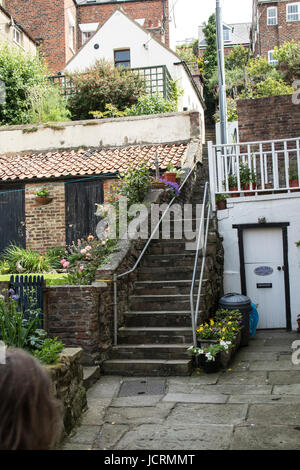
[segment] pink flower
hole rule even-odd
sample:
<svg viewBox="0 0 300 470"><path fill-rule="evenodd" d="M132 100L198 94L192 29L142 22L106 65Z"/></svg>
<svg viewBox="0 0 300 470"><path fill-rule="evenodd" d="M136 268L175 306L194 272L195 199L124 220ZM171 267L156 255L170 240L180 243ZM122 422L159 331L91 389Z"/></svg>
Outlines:
<svg viewBox="0 0 300 470"><path fill-rule="evenodd" d="M65 261L67 260L63 259L60 261L60 264L64 265L63 264L67 262Z"/></svg>
<svg viewBox="0 0 300 470"><path fill-rule="evenodd" d="M85 247L86 252L87 251L89 251L93 248L92 247L88 245L88 246Z"/></svg>
<svg viewBox="0 0 300 470"><path fill-rule="evenodd" d="M101 245L104 246L106 245L106 241L102 241Z"/></svg>
<svg viewBox="0 0 300 470"><path fill-rule="evenodd" d="M79 271L82 272L84 268L85 267L81 265L79 268Z"/></svg>
<svg viewBox="0 0 300 470"><path fill-rule="evenodd" d="M86 254L86 249L83 249L79 252L82 254Z"/></svg>
<svg viewBox="0 0 300 470"><path fill-rule="evenodd" d="M63 265L64 268L68 268L70 264L70 262L66 261Z"/></svg>

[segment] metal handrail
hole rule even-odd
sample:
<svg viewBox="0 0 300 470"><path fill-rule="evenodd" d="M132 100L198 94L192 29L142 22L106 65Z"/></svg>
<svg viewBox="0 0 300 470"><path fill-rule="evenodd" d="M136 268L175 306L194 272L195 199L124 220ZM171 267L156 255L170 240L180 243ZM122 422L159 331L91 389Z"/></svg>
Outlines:
<svg viewBox="0 0 300 470"><path fill-rule="evenodd" d="M155 227L146 243L135 264L131 269L121 274L113 274L114 292L114 344L116 347L117 343L118 319L118 310L117 293L118 295L117 288L117 280L134 272L140 263L149 245L160 226L165 216L169 210L173 203L176 198L177 197L173 197ZM197 160L179 187L180 191L189 179L195 168L200 161Z"/></svg>
<svg viewBox="0 0 300 470"><path fill-rule="evenodd" d="M194 267L191 287L190 292L190 300L191 316L193 335L193 339L194 347L197 347L196 327L198 319L199 310L202 287L204 271L206 259L206 253L211 210L211 200L209 188L209 184L210 183L206 182L204 192L202 209L196 248ZM206 205L208 205L207 216L205 231L204 243L202 249L202 262L200 274L198 290L197 295L196 307L194 309L194 293L196 278L199 256L200 246L202 234L202 230L204 226L205 220L205 213Z"/></svg>

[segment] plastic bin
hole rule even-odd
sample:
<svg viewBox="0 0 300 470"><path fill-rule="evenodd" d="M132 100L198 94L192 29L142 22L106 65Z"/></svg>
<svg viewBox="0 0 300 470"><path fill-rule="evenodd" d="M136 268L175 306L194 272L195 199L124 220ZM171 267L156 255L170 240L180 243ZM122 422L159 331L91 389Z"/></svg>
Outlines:
<svg viewBox="0 0 300 470"><path fill-rule="evenodd" d="M249 323L250 313L252 309L251 302L250 298L241 294L235 293L229 293L221 297L219 301L219 309L235 310L239 310L242 314L243 318L242 319L243 324L241 342L241 346L247 346L249 339L249 328L250 330Z"/></svg>

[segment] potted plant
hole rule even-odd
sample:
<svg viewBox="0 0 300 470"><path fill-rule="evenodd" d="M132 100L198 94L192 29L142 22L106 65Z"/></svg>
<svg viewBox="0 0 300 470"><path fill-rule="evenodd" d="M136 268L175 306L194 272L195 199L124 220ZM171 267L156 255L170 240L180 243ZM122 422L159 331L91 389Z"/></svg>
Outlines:
<svg viewBox="0 0 300 470"><path fill-rule="evenodd" d="M181 183L182 177L185 173L186 172L182 169L175 169L176 175L176 182L179 186Z"/></svg>
<svg viewBox="0 0 300 470"><path fill-rule="evenodd" d="M240 180L242 188L246 191L249 191L250 187L251 182L255 190L256 186L256 174L250 170L250 169L246 164L240 163L239 169L240 173ZM245 196L252 196L256 194L252 192L250 193L245 193Z"/></svg>
<svg viewBox="0 0 300 470"><path fill-rule="evenodd" d="M42 205L46 205L52 202L53 198L51 197L50 196L50 191L46 188L45 187L35 193L35 199L38 204Z"/></svg>
<svg viewBox="0 0 300 470"><path fill-rule="evenodd" d="M221 355L222 351L228 350L228 346L225 342L221 342L216 344L212 344L206 347L200 348L190 347L188 350L189 353L195 357L197 365L206 373L215 373L219 371L222 366Z"/></svg>
<svg viewBox="0 0 300 470"><path fill-rule="evenodd" d="M176 168L170 163L169 163L166 168L166 171L164 175L164 180L176 183L177 174L176 172Z"/></svg>
<svg viewBox="0 0 300 470"><path fill-rule="evenodd" d="M217 194L216 197L216 202L217 208L218 210L222 210L226 209L226 199L230 196L226 194Z"/></svg>
<svg viewBox="0 0 300 470"><path fill-rule="evenodd" d="M236 175L231 174L228 176L228 180L229 190L232 191L236 191L238 190L238 186L237 179ZM239 197L239 193L235 193L234 195L233 193L231 197Z"/></svg>
<svg viewBox="0 0 300 470"><path fill-rule="evenodd" d="M161 178L157 179L158 178L152 178L151 181L151 187L154 189L166 189L165 181Z"/></svg>
<svg viewBox="0 0 300 470"><path fill-rule="evenodd" d="M299 188L299 184L298 173L297 165L294 163L293 162L290 166L289 171L289 187L295 187ZM291 192L299 191L299 189L297 190L292 190Z"/></svg>

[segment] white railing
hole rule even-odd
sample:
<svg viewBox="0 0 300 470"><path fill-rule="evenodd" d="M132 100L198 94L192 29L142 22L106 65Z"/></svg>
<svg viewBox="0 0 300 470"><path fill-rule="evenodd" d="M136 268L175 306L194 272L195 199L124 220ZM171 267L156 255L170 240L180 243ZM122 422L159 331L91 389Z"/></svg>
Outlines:
<svg viewBox="0 0 300 470"><path fill-rule="evenodd" d="M233 197L237 197L255 195L292 192L299 191L300 173L300 137L293 139L274 140L221 145L213 145L211 141L208 143L210 183L213 205L215 209L215 195L220 194L228 194Z"/></svg>

